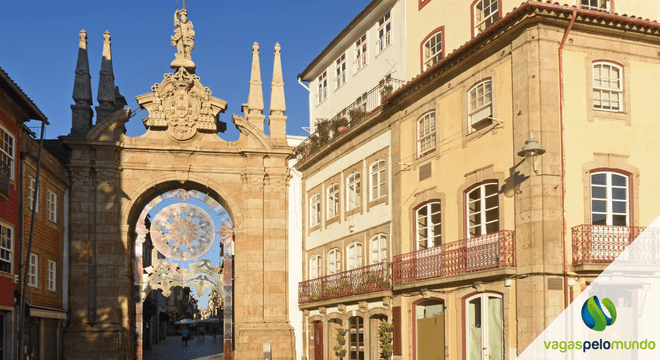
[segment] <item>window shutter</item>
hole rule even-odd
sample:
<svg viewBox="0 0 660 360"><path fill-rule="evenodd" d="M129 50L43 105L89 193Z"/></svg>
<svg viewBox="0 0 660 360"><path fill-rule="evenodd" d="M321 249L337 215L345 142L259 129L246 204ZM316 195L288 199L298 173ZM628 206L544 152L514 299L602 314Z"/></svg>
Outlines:
<svg viewBox="0 0 660 360"><path fill-rule="evenodd" d="M393 331L393 355L402 355L401 336L401 306L396 306L392 308L392 320L394 328Z"/></svg>

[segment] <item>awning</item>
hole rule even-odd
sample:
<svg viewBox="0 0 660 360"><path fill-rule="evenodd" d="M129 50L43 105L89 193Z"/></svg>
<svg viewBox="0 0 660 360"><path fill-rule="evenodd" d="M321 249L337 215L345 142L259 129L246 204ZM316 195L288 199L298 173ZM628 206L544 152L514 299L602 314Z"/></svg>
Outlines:
<svg viewBox="0 0 660 360"><path fill-rule="evenodd" d="M53 308L29 305L29 313L31 317L48 318L55 319L59 319L66 320L67 314L64 310Z"/></svg>

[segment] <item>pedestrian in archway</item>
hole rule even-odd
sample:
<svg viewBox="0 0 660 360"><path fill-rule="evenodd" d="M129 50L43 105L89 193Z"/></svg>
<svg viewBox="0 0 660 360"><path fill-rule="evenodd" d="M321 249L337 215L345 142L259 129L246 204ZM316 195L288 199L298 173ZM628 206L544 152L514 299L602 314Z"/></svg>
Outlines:
<svg viewBox="0 0 660 360"><path fill-rule="evenodd" d="M182 346L187 346L189 338L189 332L187 328L188 327L184 327L182 334Z"/></svg>

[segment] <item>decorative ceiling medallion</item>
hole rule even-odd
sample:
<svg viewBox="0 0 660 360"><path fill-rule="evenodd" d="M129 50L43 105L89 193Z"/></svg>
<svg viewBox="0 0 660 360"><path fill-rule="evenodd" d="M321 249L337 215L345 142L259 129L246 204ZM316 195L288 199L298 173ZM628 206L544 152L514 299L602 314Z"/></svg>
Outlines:
<svg viewBox="0 0 660 360"><path fill-rule="evenodd" d="M214 223L209 214L197 205L186 203L177 203L168 206L158 212L151 225L151 236L154 246L165 256L175 260L180 260L184 261L199 258L209 251L215 242L215 236L216 232Z"/></svg>

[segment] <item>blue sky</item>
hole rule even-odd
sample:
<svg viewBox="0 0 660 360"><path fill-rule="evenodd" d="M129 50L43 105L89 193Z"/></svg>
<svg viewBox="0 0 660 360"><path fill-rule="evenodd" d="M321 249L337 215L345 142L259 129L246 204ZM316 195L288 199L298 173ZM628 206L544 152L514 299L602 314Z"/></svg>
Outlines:
<svg viewBox="0 0 660 360"><path fill-rule="evenodd" d="M50 121L45 137L52 138L70 133L73 83L78 50L79 31L84 28L88 35L88 48L94 106L98 105L96 100L104 31L111 33L113 63L115 82L133 110L137 108L136 96L149 92L153 84L162 81L164 73L171 72L170 63L174 58L175 49L169 42L174 30L174 10L181 8L183 0L118 0L107 2L84 0L52 1L25 1L3 0L3 30L0 39L0 66L34 102ZM185 5L196 34L192 56L203 85L209 87L215 96L228 102L228 110L219 117L228 124L228 132L219 135L228 142L238 139L238 132L231 122L231 114L241 114L241 104L247 102L253 41L259 42L265 109L267 113L272 75L274 44L280 42L288 120L287 133L293 135L309 135L301 128L309 126L308 92L297 83L297 76L350 21L368 4L369 0L328 2L295 0L279 1L212 1L188 0ZM126 124L128 136L140 136L145 130L141 120L147 112L141 112ZM206 308L206 297L198 303Z"/></svg>

